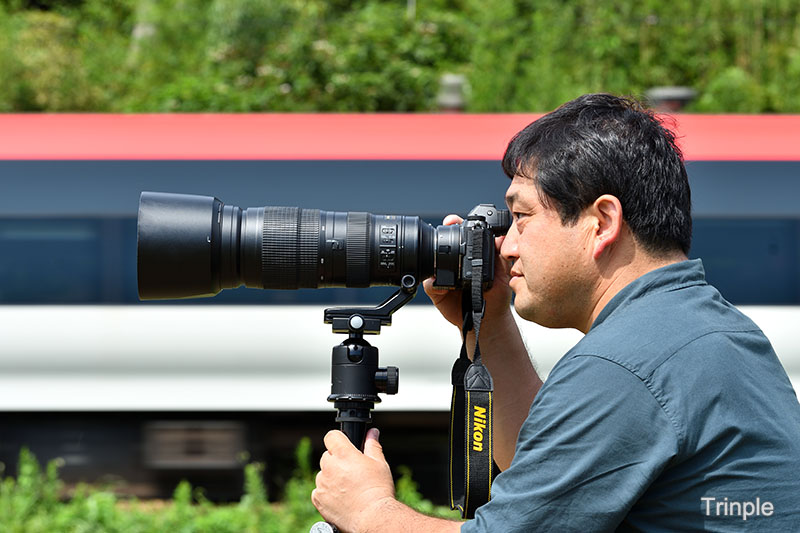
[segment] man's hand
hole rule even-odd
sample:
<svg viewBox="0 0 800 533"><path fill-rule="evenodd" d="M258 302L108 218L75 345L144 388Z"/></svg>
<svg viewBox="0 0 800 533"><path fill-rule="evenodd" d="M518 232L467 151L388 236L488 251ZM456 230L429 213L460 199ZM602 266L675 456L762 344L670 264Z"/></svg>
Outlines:
<svg viewBox="0 0 800 533"><path fill-rule="evenodd" d="M368 431L365 442L363 455L340 430L329 431L323 440L327 449L320 461L321 470L316 478L316 487L311 496L312 502L326 520L334 524L342 531L365 531L369 529L372 522L379 523L381 508L394 501L395 490L390 468L384 457L381 445L378 440L379 434L378 430L373 428Z"/></svg>

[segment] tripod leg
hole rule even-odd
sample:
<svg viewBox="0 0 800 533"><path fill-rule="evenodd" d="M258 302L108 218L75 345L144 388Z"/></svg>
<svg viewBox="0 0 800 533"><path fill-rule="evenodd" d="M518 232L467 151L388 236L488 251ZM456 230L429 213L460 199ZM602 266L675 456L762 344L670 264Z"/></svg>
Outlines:
<svg viewBox="0 0 800 533"><path fill-rule="evenodd" d="M365 440L366 430L367 430L365 422L355 422L349 421L347 422L341 422L340 427L341 431L345 433L348 438L359 450L363 450Z"/></svg>

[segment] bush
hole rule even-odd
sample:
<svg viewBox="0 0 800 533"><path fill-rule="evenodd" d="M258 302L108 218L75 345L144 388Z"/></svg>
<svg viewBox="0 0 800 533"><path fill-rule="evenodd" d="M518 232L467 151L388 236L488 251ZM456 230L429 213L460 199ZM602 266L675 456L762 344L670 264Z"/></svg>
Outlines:
<svg viewBox="0 0 800 533"><path fill-rule="evenodd" d="M582 0L562 2L534 2L530 0L500 0L482 18L472 56L471 81L474 93L471 109L477 111L521 111L548 110L581 93L603 91L641 96L648 87L668 85L682 85L694 87L701 94L694 110L709 112L798 112L797 62L800 46L795 29L800 17L800 5L789 2L726 0L702 3L686 0L614 4ZM474 10L480 9L481 2L474 0ZM795 76L786 75L794 68Z"/></svg>
<svg viewBox="0 0 800 533"><path fill-rule="evenodd" d="M194 489L185 480L176 487L171 502L157 507L144 502L122 500L113 493L81 485L70 499L61 501L63 485L58 476L59 460L50 461L43 473L34 455L24 448L20 453L17 478L0 478L0 512L3 533L164 533L270 533L308 531L313 524L322 519L310 501L315 475L312 465L310 439L303 439L296 448L297 469L286 487L283 502L276 504L269 504L263 480L263 464L249 464L245 466L244 494L238 504L215 505L205 498L201 489ZM398 498L422 512L455 518L454 512L433 505L419 495L408 469L403 469L397 484Z"/></svg>
<svg viewBox="0 0 800 533"><path fill-rule="evenodd" d="M589 0L495 0L489 10L483 0L432 0L418 3L414 12L401 0L86 0L25 2L0 0L0 111L229 112L282 111L433 111L440 77L447 72L466 74L472 90L468 110L482 112L546 111L581 93L600 91L639 95L652 86L687 85L699 91L693 110L708 112L800 112L800 42L795 29L800 21L800 3L784 1L740 0L612 3Z"/></svg>

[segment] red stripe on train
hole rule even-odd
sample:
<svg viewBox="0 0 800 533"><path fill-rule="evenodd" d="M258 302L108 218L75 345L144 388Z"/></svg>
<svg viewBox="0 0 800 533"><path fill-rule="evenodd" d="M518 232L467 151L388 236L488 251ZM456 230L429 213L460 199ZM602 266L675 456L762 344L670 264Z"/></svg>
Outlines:
<svg viewBox="0 0 800 533"><path fill-rule="evenodd" d="M239 114L152 114L130 115L96 114L0 114L0 159L37 160L355 160L499 160L508 142L515 133L540 115L526 114ZM800 115L676 115L666 120L675 122L680 144L687 160L735 160L800 161Z"/></svg>

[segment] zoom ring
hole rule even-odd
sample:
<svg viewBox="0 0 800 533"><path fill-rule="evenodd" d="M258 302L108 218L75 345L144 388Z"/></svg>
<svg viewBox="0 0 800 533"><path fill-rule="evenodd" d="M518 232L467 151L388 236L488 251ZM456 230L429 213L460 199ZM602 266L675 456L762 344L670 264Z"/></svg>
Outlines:
<svg viewBox="0 0 800 533"><path fill-rule="evenodd" d="M364 212L348 212L347 217L346 262L346 283L348 287L370 287L370 268L369 237L370 233L369 222L369 214Z"/></svg>
<svg viewBox="0 0 800 533"><path fill-rule="evenodd" d="M298 289L298 262L300 209L291 207L265 207L262 238L262 280L264 289Z"/></svg>

